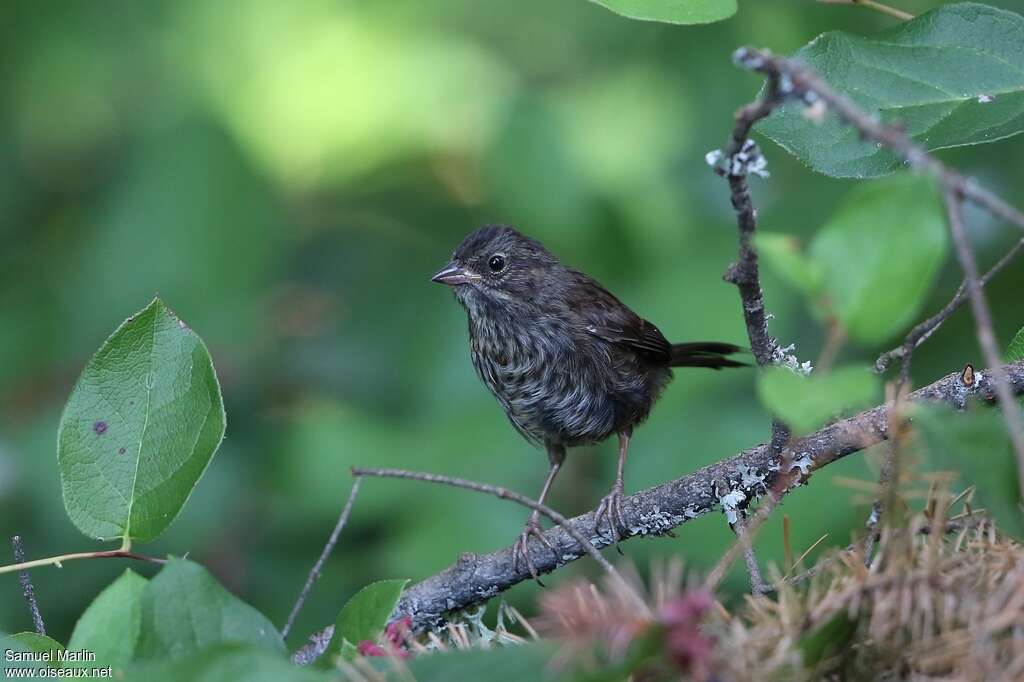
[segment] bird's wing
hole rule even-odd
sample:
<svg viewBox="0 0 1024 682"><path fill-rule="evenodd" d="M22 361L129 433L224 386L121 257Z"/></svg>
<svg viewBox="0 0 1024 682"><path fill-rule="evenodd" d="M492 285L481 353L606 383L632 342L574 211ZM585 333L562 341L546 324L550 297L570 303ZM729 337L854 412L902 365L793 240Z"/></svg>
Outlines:
<svg viewBox="0 0 1024 682"><path fill-rule="evenodd" d="M624 347L637 353L652 364L669 364L673 348L655 325L640 317L598 283L583 273L574 272L574 290L567 299L574 301L575 313L581 316L586 332L609 343Z"/></svg>

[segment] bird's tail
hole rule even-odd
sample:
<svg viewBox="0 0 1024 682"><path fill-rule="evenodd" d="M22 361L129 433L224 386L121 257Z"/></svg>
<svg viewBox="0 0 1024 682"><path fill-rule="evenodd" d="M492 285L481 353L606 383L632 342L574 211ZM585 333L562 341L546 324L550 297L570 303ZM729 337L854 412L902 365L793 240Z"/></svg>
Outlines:
<svg viewBox="0 0 1024 682"><path fill-rule="evenodd" d="M724 367L740 367L747 366L747 363L731 359L726 356L747 350L734 344L719 342L691 342L672 345L670 367L705 367L718 370Z"/></svg>

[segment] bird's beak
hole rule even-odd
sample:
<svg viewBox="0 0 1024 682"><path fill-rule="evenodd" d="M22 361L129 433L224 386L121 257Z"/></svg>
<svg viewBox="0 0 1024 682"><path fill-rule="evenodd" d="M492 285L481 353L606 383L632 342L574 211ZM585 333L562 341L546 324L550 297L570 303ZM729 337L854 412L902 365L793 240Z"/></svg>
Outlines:
<svg viewBox="0 0 1024 682"><path fill-rule="evenodd" d="M479 279L479 276L466 270L452 262L434 275L431 279L434 282L445 284L452 286L465 284Z"/></svg>

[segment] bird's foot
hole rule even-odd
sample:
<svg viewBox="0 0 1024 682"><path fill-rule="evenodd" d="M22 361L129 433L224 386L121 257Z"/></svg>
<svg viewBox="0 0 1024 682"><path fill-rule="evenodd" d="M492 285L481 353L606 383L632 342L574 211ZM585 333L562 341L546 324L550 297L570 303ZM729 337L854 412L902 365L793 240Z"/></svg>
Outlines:
<svg viewBox="0 0 1024 682"><path fill-rule="evenodd" d="M608 494L601 500L594 517L594 534L604 536L601 530L602 520L606 520L611 533L612 538L617 550L622 554L618 544L622 537L621 530L628 530L622 511L623 487L621 483L616 483Z"/></svg>
<svg viewBox="0 0 1024 682"><path fill-rule="evenodd" d="M513 548L513 566L517 571L521 563L527 567L532 577L539 585L544 586L543 582L539 579L539 574L531 558L529 550L529 538L533 536L549 549L557 559L558 553L545 536L541 527L536 519L531 518L526 523Z"/></svg>

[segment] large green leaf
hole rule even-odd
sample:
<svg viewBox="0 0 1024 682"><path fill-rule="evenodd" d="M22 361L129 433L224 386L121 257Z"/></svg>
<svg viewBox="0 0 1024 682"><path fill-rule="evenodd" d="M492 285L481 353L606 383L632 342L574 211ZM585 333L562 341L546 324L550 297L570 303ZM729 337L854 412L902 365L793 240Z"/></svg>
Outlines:
<svg viewBox="0 0 1024 682"><path fill-rule="evenodd" d="M869 344L883 342L902 330L914 320L946 255L948 247L947 231L937 193L930 179L910 174L901 174L891 178L858 184L847 195L839 208L811 244L810 256L824 275L824 288L834 313L852 337Z"/></svg>
<svg viewBox="0 0 1024 682"><path fill-rule="evenodd" d="M1024 537L1024 517L1021 512L1017 464L1003 417L998 409L972 409L960 414L949 407L931 406L914 409L914 422L917 432L921 434L925 458L930 469L957 472L957 489L976 486L974 508L984 507L1003 530L1015 535L1019 539Z"/></svg>
<svg viewBox="0 0 1024 682"><path fill-rule="evenodd" d="M225 417L218 381L208 352L200 338L179 319L158 298L119 327L86 366L67 403L58 432L58 456L65 506L72 521L86 535L101 539L150 540L160 534L177 515L209 463L224 435Z"/></svg>
<svg viewBox="0 0 1024 682"><path fill-rule="evenodd" d="M126 682L160 682L164 681L213 682L233 681L258 682L328 682L339 679L337 675L291 664L284 656L272 654L264 649L235 643L214 646L187 657L141 663L132 666L122 679Z"/></svg>
<svg viewBox="0 0 1024 682"><path fill-rule="evenodd" d="M352 596L339 613L328 651L335 653L341 651L347 641L350 645L357 645L363 640L377 641L409 580L405 579L392 579L378 581L364 587ZM354 649L344 648L350 654Z"/></svg>
<svg viewBox="0 0 1024 682"><path fill-rule="evenodd" d="M871 404L879 392L879 378L864 368L854 367L839 368L827 374L804 376L782 367L768 367L759 377L757 387L758 395L763 405L792 429L795 435L805 435L843 411Z"/></svg>
<svg viewBox="0 0 1024 682"><path fill-rule="evenodd" d="M265 616L227 591L204 567L186 560L171 558L161 571L149 583L142 593L141 622L139 640L136 654L139 659L150 659L191 655L206 647L225 642L244 642L277 652L285 651L282 638L273 625Z"/></svg>
<svg viewBox="0 0 1024 682"><path fill-rule="evenodd" d="M1024 131L1024 16L976 3L944 5L870 38L837 31L821 34L796 54L834 87L886 121L900 123L915 140L930 150L996 141ZM834 177L868 177L889 173L901 166L891 153L872 142L861 139L857 131L830 116L820 125L803 115L803 104L790 101L757 128L815 170Z"/></svg>
<svg viewBox="0 0 1024 682"><path fill-rule="evenodd" d="M68 650L88 650L96 655L96 665L124 668L131 660L139 637L141 614L141 598L148 581L127 568L124 573L100 593L77 621L68 646Z"/></svg>
<svg viewBox="0 0 1024 682"><path fill-rule="evenodd" d="M1007 362L1015 362L1024 359L1024 327L1022 327L1016 334L1009 344L1005 356Z"/></svg>
<svg viewBox="0 0 1024 682"><path fill-rule="evenodd" d="M715 22L725 19L735 14L737 7L736 0L590 0L619 14L633 19L678 24L699 24Z"/></svg>

